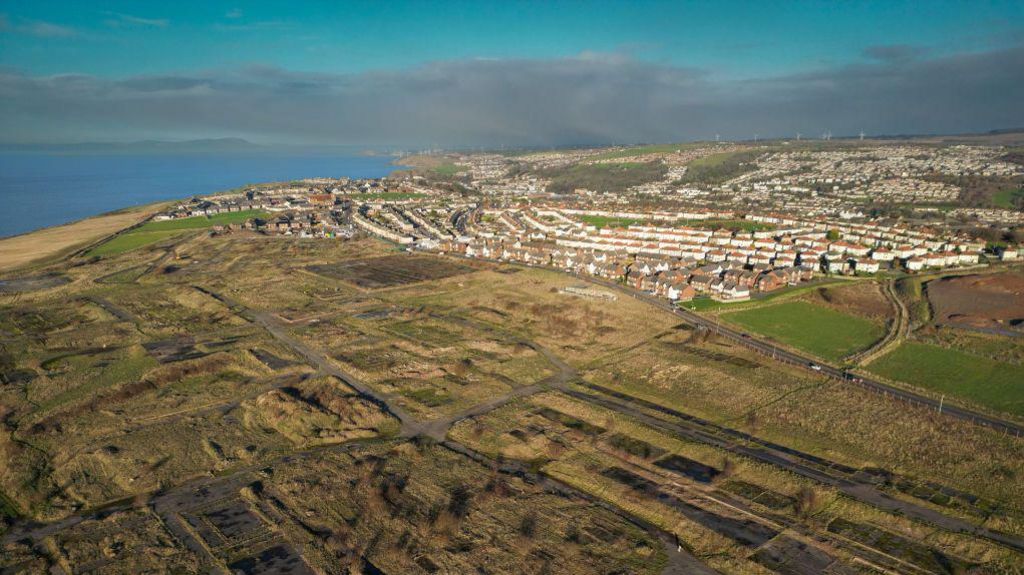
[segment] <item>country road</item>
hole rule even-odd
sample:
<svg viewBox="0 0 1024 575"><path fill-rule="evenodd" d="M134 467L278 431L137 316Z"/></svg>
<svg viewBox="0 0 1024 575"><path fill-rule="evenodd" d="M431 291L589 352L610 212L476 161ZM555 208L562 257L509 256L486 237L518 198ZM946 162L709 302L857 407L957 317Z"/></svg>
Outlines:
<svg viewBox="0 0 1024 575"><path fill-rule="evenodd" d="M276 339L293 350L319 372L335 376L399 420L402 438L427 437L446 447L487 465L503 467L503 472L527 478L550 490L593 502L642 527L664 544L668 559L663 575L686 573L710 574L714 572L685 550L676 550L673 535L615 506L599 500L554 478L530 472L519 462L499 462L447 437L451 426L461 420L485 414L519 398L554 389L580 400L612 410L676 437L712 446L777 467L837 489L849 497L880 509L905 516L949 531L967 533L987 539L1018 551L1024 551L1024 542L1012 536L992 531L906 500L893 498L868 480L825 460L784 447L598 386L579 381L577 371L545 348L527 340L518 341L543 355L556 370L554 374L535 384L519 387L451 415L431 420L419 420L399 405L393 395L379 392L337 366L327 355L291 334L284 321L270 313L251 309L221 294L196 286L199 290L229 306L234 312L260 326ZM229 493L244 486L254 468L245 468L221 477L195 479L153 497L152 505L189 548L202 548L178 522L178 511L195 505L198 497L209 497L210 493ZM707 327L763 352L769 349L784 361L806 366L806 358L753 339L716 323L620 285L597 280L592 283L611 288L671 312L690 323ZM48 524L23 524L11 530L5 537L26 537L37 542L91 516L87 513ZM900 565L878 550L850 548L849 552L868 563L899 569ZM311 449L282 456L279 460L314 456L320 449ZM757 520L780 529L796 529L791 525L778 525L777 518L763 517ZM729 502L743 513L759 517L739 501ZM127 501L106 507L106 511L130 507L133 503ZM825 374L846 379L845 374L833 369ZM357 442L326 449L352 449ZM827 532L812 535L829 539ZM657 418L650 411L661 412Z"/></svg>
<svg viewBox="0 0 1024 575"><path fill-rule="evenodd" d="M816 358L798 353L744 332L722 325L720 321L702 316L674 305L669 301L611 281L584 274L565 272L571 276L591 284L615 290L627 296L647 303L675 315L690 325L704 327L741 345L779 361L797 366L809 371L858 385L870 391L911 404L934 409L942 414L1017 437L1024 437L1024 424L985 414L951 404L947 401L932 398L873 379L860 372L855 373L832 366ZM547 269L492 258L470 257L454 254L447 254L451 258L477 260L527 269Z"/></svg>
<svg viewBox="0 0 1024 575"><path fill-rule="evenodd" d="M723 325L718 321L678 307L667 301L616 283L584 275L576 275L580 280L614 290L674 314L691 325L704 327L739 344L777 360L856 385L898 400L936 410L945 415L975 424L989 427L997 431L1018 437L1024 436L1024 426L1015 422L963 408L875 380L860 373L855 374L827 364L816 358L797 353L762 340L749 334Z"/></svg>
<svg viewBox="0 0 1024 575"><path fill-rule="evenodd" d="M464 419L487 413L513 400L549 389L557 389L577 398L609 408L670 432L671 434L736 452L837 488L848 496L885 511L894 512L955 532L971 533L1024 553L1024 541L976 526L966 521L944 515L926 507L890 497L867 481L836 475L829 466L807 465L814 457L765 442L756 443L756 447L747 447L742 444L757 439L738 435L732 430L722 428L731 439L724 442L707 434L687 432L684 427L666 424L643 414L637 407L642 401L619 394L619 402L610 401L594 395L574 392L567 385L577 374L574 369L552 353L536 343L524 340L520 341L543 354L559 370L556 374L537 384L518 388L450 416L426 421L417 419L394 403L396 398L376 391L350 374L340 369L322 353L288 333L283 323L272 314L251 310L219 294L203 290L209 294L254 320L280 341L290 347L323 372L336 376L370 399L384 406L401 421L401 433L403 437L427 436L439 442L455 443L446 437L453 424ZM697 316L706 325L710 326L706 319ZM645 301L658 301L646 296ZM628 288L617 286L623 292Z"/></svg>
<svg viewBox="0 0 1024 575"><path fill-rule="evenodd" d="M419 420L397 405L395 396L378 392L355 377L337 367L327 356L290 334L282 321L272 314L253 310L221 294L195 285L194 288L220 301L244 317L258 324L279 341L288 346L323 373L335 376L357 391L362 396L380 406L401 422L400 435L405 438L425 436L460 453L472 455L472 459L493 465L498 463L447 437L450 427L463 419L485 414L513 400L554 388L565 390L570 380L577 375L574 369L548 350L534 342L523 340L518 342L533 348L545 357L557 370L555 374L536 384L520 387L449 416L433 420ZM553 478L543 476L543 482L554 487L559 492L599 504L629 521L642 527L662 543L666 551L667 562L662 575L713 575L717 572L702 563L686 550L675 548L673 535L617 507L599 502L589 495ZM512 466L510 473L521 476L522 466ZM52 531L43 526L46 533Z"/></svg>

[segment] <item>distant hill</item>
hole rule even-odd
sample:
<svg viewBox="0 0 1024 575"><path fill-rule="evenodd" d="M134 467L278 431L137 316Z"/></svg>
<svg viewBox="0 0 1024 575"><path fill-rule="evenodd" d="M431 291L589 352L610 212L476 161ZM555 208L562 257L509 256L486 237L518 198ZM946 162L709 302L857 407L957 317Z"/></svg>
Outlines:
<svg viewBox="0 0 1024 575"><path fill-rule="evenodd" d="M130 142L95 142L44 144L0 144L0 152L46 153L53 154L157 154L161 155L188 154L261 154L286 155L386 156L396 155L394 151L384 150L371 150L361 146L339 145L313 145L257 144L241 138L214 138L179 141L145 140Z"/></svg>
<svg viewBox="0 0 1024 575"><path fill-rule="evenodd" d="M185 153L189 154L204 153L253 152L267 150L266 146L255 144L240 138L220 138L216 139L203 139L180 141L170 141L148 140L132 142L93 142L58 144L16 144L0 145L1 151L64 153L158 153L164 154Z"/></svg>

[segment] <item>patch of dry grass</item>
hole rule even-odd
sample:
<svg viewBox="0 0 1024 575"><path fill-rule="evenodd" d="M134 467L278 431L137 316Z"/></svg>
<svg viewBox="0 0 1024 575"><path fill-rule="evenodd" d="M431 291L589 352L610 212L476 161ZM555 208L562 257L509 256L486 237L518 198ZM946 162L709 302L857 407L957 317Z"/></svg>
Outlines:
<svg viewBox="0 0 1024 575"><path fill-rule="evenodd" d="M9 271L36 262L52 258L71 251L76 248L84 247L120 230L138 223L159 210L162 204L129 209L64 225L48 228L26 234L0 240L0 272Z"/></svg>

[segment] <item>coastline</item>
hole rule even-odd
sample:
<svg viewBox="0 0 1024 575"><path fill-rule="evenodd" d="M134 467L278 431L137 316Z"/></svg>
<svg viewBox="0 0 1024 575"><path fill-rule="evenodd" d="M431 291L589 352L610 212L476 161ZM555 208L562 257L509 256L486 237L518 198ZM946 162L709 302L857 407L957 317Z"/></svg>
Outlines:
<svg viewBox="0 0 1024 575"><path fill-rule="evenodd" d="M383 177L401 169L394 156L297 156L242 154L172 155L133 155L87 154L64 156L42 153L0 153L0 200L10 208L0 215L0 242L20 237L27 234L113 214L123 210L219 193L261 183L284 182L317 177L350 177L355 179Z"/></svg>
<svg viewBox="0 0 1024 575"><path fill-rule="evenodd" d="M164 201L125 208L59 225L51 226L0 239L0 273L6 274L21 271L36 266L44 265L89 246L119 231L145 220L171 202Z"/></svg>

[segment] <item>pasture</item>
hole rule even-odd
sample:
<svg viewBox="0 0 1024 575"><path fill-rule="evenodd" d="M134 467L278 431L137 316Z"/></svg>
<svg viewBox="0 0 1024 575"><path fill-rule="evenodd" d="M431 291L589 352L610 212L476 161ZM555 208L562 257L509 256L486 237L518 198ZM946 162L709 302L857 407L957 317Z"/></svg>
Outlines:
<svg viewBox="0 0 1024 575"><path fill-rule="evenodd" d="M792 347L811 353L826 360L839 361L851 354L864 349L883 336L884 328L881 323L872 321L802 301L788 301L779 304L730 313L722 317L728 321Z"/></svg>

